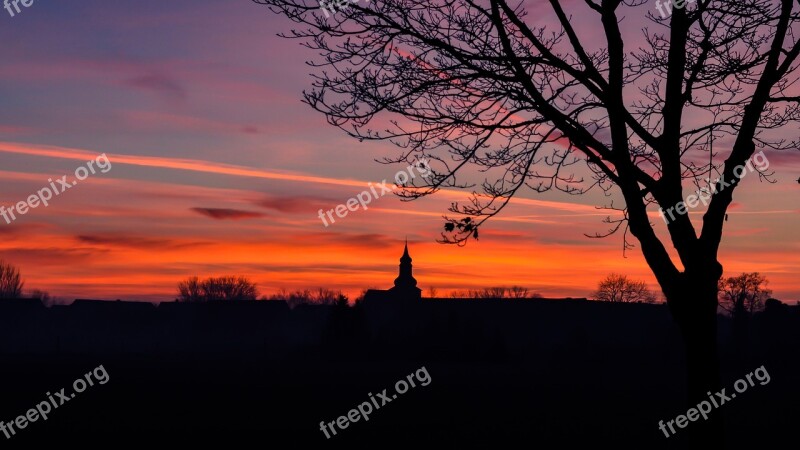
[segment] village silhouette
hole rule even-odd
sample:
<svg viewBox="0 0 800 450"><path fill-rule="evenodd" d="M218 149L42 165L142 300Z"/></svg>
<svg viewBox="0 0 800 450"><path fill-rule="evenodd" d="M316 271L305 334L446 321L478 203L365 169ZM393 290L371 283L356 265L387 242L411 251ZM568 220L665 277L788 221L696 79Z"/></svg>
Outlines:
<svg viewBox="0 0 800 450"><path fill-rule="evenodd" d="M684 410L684 359L677 328L666 304L600 302L581 298L472 299L462 298L424 298L413 274L412 259L406 242L393 286L386 290L369 290L355 306L346 303L289 305L284 301L168 302L158 303L86 300L47 307L35 299L0 300L0 353L5 365L1 380L8 388L0 412L0 420L10 420L46 392L57 391L87 370L103 363L111 381L63 407L46 422L14 435L14 444L25 446L67 441L123 442L181 437L186 442L200 442L213 437L236 443L259 439L272 444L354 446L387 441L412 444L422 439L433 445L491 445L503 448L522 441L557 447L615 441L622 448L646 443L646 448L685 448L687 432L665 439L656 423ZM774 381L727 406L723 413L734 431L746 426L749 431L732 435L731 449L791 438L797 417L800 308L769 300L764 311L751 316L745 328L734 327L730 317L719 315L719 345L724 359L723 380L732 380L760 365L767 367ZM355 423L328 440L319 430L320 420L334 418L423 365L433 379L428 387L418 388L375 413L368 422Z"/></svg>

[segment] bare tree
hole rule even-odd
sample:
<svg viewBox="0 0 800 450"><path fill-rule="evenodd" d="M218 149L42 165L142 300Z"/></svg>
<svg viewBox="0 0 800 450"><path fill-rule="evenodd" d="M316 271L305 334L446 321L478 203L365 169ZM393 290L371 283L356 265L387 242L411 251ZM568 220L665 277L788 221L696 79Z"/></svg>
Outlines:
<svg viewBox="0 0 800 450"><path fill-rule="evenodd" d="M719 290L720 306L727 311L734 317L741 315L750 315L756 311L760 311L764 309L764 302L772 295L772 291L766 287L768 283L766 277L757 272L751 273L743 273L739 276L724 278L719 281Z"/></svg>
<svg viewBox="0 0 800 450"><path fill-rule="evenodd" d="M499 287L492 287L484 289L481 295L482 298L506 298L507 287L497 286Z"/></svg>
<svg viewBox="0 0 800 450"><path fill-rule="evenodd" d="M449 293L449 298L495 299L506 298L512 299L535 298L542 298L541 294L537 293L531 293L529 289L521 286L513 286L509 287L500 286L477 289L471 289L460 291L456 290Z"/></svg>
<svg viewBox="0 0 800 450"><path fill-rule="evenodd" d="M734 170L745 165L758 149L779 150L798 149L797 143L784 140L780 133L800 118L800 98L791 89L796 80L800 4L792 0L727 0L701 2L674 9L667 20L647 14L652 26L624 28L645 1L591 0L566 4L550 0L550 12L537 5L537 19L548 13L550 20L530 20L523 2L503 0L387 0L354 4L326 18L315 0L256 0L301 25L289 34L320 54L313 89L305 93L305 102L326 115L328 121L359 140L390 140L402 149L398 158L385 161L409 163L421 157L431 162L432 177L415 179L403 195L410 200L449 187L474 189L465 167L478 167L486 178L466 204L453 204L442 241L462 244L478 235L478 230L519 192L559 190L576 195L596 188L617 199L603 206L611 210L607 235L621 230L623 248L630 249L636 239L659 284L686 343L689 401L693 405L720 387L716 341L717 284L724 270L718 256L726 213L739 184ZM708 205L698 229L685 212L683 189L707 185ZM648 207L678 212L666 227L680 263L676 265L649 219ZM573 12L596 22L605 39L584 40L569 20ZM712 446L722 431L717 416L692 428L704 442ZM624 47L631 33L642 34L643 42ZM586 163L588 178L578 173L578 162ZM759 168L759 179L770 175Z"/></svg>
<svg viewBox="0 0 800 450"><path fill-rule="evenodd" d="M1 260L0 261L0 298L19 298L22 294L24 283L21 278L18 268Z"/></svg>
<svg viewBox="0 0 800 450"><path fill-rule="evenodd" d="M301 304L324 305L345 305L349 304L348 296L340 291L335 291L325 288L320 287L313 291L306 289L302 291L297 291L289 293L283 289L277 293L269 297L270 300L286 301L291 309ZM365 290L360 297L363 301L363 296L366 292Z"/></svg>
<svg viewBox="0 0 800 450"><path fill-rule="evenodd" d="M245 277L223 276L221 277L211 277L201 280L197 277L191 277L184 281L178 283L178 292L181 301L190 302L223 301L255 300L258 296L258 292L256 284L251 282Z"/></svg>
<svg viewBox="0 0 800 450"><path fill-rule="evenodd" d="M509 298L519 299L528 298L529 294L529 289L524 287L515 285L510 287L507 291Z"/></svg>
<svg viewBox="0 0 800 450"><path fill-rule="evenodd" d="M194 276L187 279L188 280L183 281L178 284L179 297L181 301L188 302L196 302L204 300L200 281L198 277Z"/></svg>
<svg viewBox="0 0 800 450"><path fill-rule="evenodd" d="M656 297L654 293L649 290L645 282L630 280L627 276L614 273L610 274L598 284L598 290L592 294L598 300L612 302L633 302L656 303Z"/></svg>
<svg viewBox="0 0 800 450"><path fill-rule="evenodd" d="M335 292L329 289L319 287L316 292L311 298L313 303L325 305L331 305L335 304L341 292Z"/></svg>

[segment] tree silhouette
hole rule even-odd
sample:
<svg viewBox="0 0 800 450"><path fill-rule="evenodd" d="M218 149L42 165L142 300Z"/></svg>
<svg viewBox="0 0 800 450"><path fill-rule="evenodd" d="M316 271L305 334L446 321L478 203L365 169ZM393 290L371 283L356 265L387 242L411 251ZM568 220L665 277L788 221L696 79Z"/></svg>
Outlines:
<svg viewBox="0 0 800 450"><path fill-rule="evenodd" d="M345 294L340 291L334 291L330 289L319 287L314 291L307 289L290 293L283 289L269 297L269 300L280 301L285 301L291 309L303 304L320 305L349 305L349 299Z"/></svg>
<svg viewBox="0 0 800 450"><path fill-rule="evenodd" d="M528 298L530 294L528 288L520 286L515 285L508 288L507 291L507 295L509 298L520 299Z"/></svg>
<svg viewBox="0 0 800 450"><path fill-rule="evenodd" d="M767 282L766 277L757 272L751 273L743 273L739 276L723 278L719 282L719 290L720 306L729 312L733 317L749 315L757 311L763 310L765 301L772 295L772 291L766 288Z"/></svg>
<svg viewBox="0 0 800 450"><path fill-rule="evenodd" d="M630 280L627 276L614 273L610 274L598 284L598 290L592 294L597 300L613 302L637 302L654 303L656 300L655 296L647 287L646 282Z"/></svg>
<svg viewBox="0 0 800 450"><path fill-rule="evenodd" d="M19 298L22 294L24 283L21 278L18 268L0 259L0 298Z"/></svg>
<svg viewBox="0 0 800 450"><path fill-rule="evenodd" d="M716 342L717 284L724 270L718 256L726 213L738 185L734 170L745 165L758 149L797 149L797 143L781 139L780 131L800 118L800 98L792 88L800 45L797 39L800 5L791 0L727 0L697 3L674 9L667 20L647 13L650 26L625 28L646 0L587 0L569 3L569 14L558 0L550 0L549 10L537 5L536 20L528 16L523 2L456 0L385 0L350 4L348 9L325 18L315 0L255 0L301 25L289 34L320 54L312 90L304 93L304 101L327 116L328 122L360 140L390 140L401 148L399 157L385 162L410 162L423 157L432 163L432 177L417 179L401 195L411 200L447 187L474 188L463 169L477 166L487 177L466 204L453 204L442 241L463 244L522 190L543 192L555 189L577 195L595 188L621 197L622 203L609 202L611 229L598 237L621 230L626 250L636 238L681 330L687 353L689 403L695 404L720 387ZM680 263L673 260L650 220L647 207L681 211L684 188L709 186L707 209L698 228L683 212L668 222L667 231ZM721 435L717 414L711 420L692 425L690 431L711 446ZM586 30L576 30L570 21L572 11L597 24L600 38L586 39ZM587 177L579 175L577 162L585 162ZM635 33L641 39L626 48L625 42ZM759 180L770 175L758 169Z"/></svg>
<svg viewBox="0 0 800 450"><path fill-rule="evenodd" d="M211 277L201 280L195 276L179 283L178 288L179 297L181 301L189 302L225 301L248 300L255 300L258 296L257 286L244 277L227 276L217 277Z"/></svg>

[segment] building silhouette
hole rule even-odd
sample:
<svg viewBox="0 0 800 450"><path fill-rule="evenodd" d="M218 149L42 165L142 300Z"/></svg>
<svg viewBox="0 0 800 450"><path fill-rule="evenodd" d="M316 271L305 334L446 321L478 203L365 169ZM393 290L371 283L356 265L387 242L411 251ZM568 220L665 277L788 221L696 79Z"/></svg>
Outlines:
<svg viewBox="0 0 800 450"><path fill-rule="evenodd" d="M417 287L417 282L413 275L412 259L409 254L407 240L406 240L403 254L400 259L399 271L398 277L394 280L394 286L387 290L382 290L370 289L365 294L364 301L376 301L386 300L393 301L417 301L421 300L421 289Z"/></svg>

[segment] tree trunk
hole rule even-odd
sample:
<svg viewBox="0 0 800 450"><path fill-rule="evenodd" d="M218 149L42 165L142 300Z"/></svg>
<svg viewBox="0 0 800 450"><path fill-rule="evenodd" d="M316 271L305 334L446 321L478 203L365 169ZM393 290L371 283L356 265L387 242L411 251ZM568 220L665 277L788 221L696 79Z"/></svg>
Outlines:
<svg viewBox="0 0 800 450"><path fill-rule="evenodd" d="M688 408L696 408L701 401L706 401L721 389L717 348L717 280L711 275L697 276L684 274L685 281L677 293L668 301L673 315L680 328L685 346L687 377ZM724 432L721 412L714 408L707 421L701 418L694 422L690 422L685 431L695 447L708 449L724 449Z"/></svg>

